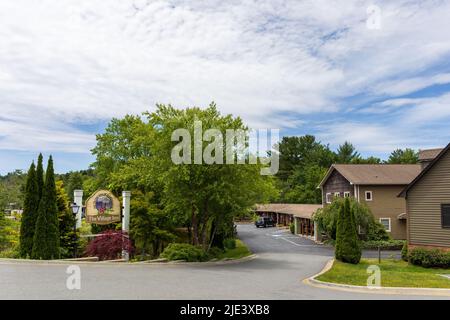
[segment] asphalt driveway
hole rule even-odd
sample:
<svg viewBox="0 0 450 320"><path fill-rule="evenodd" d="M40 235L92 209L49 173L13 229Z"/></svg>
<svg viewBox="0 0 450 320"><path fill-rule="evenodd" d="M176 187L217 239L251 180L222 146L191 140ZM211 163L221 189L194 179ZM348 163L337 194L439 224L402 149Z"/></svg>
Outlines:
<svg viewBox="0 0 450 320"><path fill-rule="evenodd" d="M81 270L81 290L69 290L66 286L68 265L40 263L19 263L0 260L0 299L385 299L409 298L397 296L355 293L316 288L303 284L302 280L320 271L332 256L332 248L316 245L311 241L294 236L285 230L275 228L257 229L252 225L239 225L238 230L239 236L258 256L252 260L231 264L156 265L142 264L102 264L90 263L78 264Z"/></svg>

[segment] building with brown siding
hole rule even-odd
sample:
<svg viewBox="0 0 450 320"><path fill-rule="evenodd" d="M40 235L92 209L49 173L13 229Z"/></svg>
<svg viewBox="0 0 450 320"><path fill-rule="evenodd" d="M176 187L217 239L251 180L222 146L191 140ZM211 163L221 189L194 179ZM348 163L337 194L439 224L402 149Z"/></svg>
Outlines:
<svg viewBox="0 0 450 320"><path fill-rule="evenodd" d="M331 203L334 197L352 197L361 203L366 203L377 220L384 225L386 229L394 239L406 239L407 235L406 222L406 202L402 199L398 198L398 194L421 172L421 165L401 165L379 164L336 164L331 167L322 181L319 186L322 191L322 198L323 206L327 206Z"/></svg>
<svg viewBox="0 0 450 320"><path fill-rule="evenodd" d="M317 240L317 228L312 218L313 214L323 206L312 204L289 204L275 203L273 204L264 204L256 205L255 211L259 216L270 217L275 220L278 225L283 226L287 226L291 223L294 223L294 233L298 235L307 237L313 240Z"/></svg>
<svg viewBox="0 0 450 320"><path fill-rule="evenodd" d="M450 250L450 144L444 149L425 150L420 152L422 162L425 158L428 163L424 166L424 170L401 192L400 196L406 199L408 222L408 243L410 247L418 246L425 247L438 247L446 250ZM429 160L435 155L434 159Z"/></svg>

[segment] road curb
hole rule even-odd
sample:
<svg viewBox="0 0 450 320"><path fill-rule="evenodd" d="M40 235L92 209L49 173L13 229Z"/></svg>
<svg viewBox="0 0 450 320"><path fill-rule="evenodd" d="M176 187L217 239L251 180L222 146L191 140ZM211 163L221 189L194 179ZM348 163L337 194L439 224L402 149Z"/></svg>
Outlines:
<svg viewBox="0 0 450 320"><path fill-rule="evenodd" d="M371 288L363 286L359 286L324 282L316 279L316 278L330 270L334 263L335 259L330 259L327 263L323 269L318 273L310 277L303 280L302 282L308 285L319 288L327 289L350 292L363 293L375 294L394 295L412 295L431 296L450 297L450 289L432 288L418 288L396 287L383 287L379 288L375 287Z"/></svg>
<svg viewBox="0 0 450 320"><path fill-rule="evenodd" d="M256 258L258 256L255 254L251 254L251 255L241 258L237 259L221 260L216 261L196 262L177 261L159 262L147 262L145 261L134 263L133 264L157 265L201 265L199 266L206 265L222 265L239 263L243 262L250 261Z"/></svg>
<svg viewBox="0 0 450 320"><path fill-rule="evenodd" d="M153 265L165 266L188 265L192 266L195 265L201 266L208 265L225 265L232 264L241 263L255 259L257 257L256 253L251 255L237 259L224 260L201 262L148 262L144 261L140 262L126 262L121 260L103 261L88 261L60 260L43 260L21 259L16 259L0 258L0 264L5 263L18 264L27 264L50 265L71 265L75 264L80 265L84 264L89 265L125 265L129 266L146 265Z"/></svg>

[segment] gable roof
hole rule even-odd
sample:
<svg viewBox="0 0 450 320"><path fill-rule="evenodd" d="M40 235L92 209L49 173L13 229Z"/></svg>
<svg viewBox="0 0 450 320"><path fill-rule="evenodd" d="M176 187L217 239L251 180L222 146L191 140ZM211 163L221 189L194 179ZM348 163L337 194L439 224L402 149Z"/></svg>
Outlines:
<svg viewBox="0 0 450 320"><path fill-rule="evenodd" d="M401 197L405 197L406 199L407 193L417 182L421 180L422 177L428 173L435 164L439 162L442 157L450 150L450 143L443 149L441 149L441 151L427 167L421 171L419 175L397 196Z"/></svg>
<svg viewBox="0 0 450 320"><path fill-rule="evenodd" d="M413 164L336 164L331 166L326 175L319 185L320 188L325 184L331 174L335 170L339 172L346 179L352 184L359 185L407 185L421 172L421 166Z"/></svg>
<svg viewBox="0 0 450 320"><path fill-rule="evenodd" d="M445 149L441 148L435 148L437 149L432 149L420 150L419 153L419 161L433 160L434 159Z"/></svg>
<svg viewBox="0 0 450 320"><path fill-rule="evenodd" d="M272 212L277 213L290 214L297 217L306 218L311 218L314 213L320 208L322 208L322 205L310 204L290 204L275 203L271 204L257 204L255 212Z"/></svg>

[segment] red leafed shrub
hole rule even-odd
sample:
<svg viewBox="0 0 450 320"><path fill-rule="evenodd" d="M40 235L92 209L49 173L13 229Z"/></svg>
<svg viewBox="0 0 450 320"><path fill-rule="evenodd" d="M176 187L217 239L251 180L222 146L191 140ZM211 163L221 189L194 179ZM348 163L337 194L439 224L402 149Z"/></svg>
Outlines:
<svg viewBox="0 0 450 320"><path fill-rule="evenodd" d="M112 260L117 259L121 257L122 249L126 249L131 256L134 252L134 248L127 234L119 230L107 230L97 235L93 240L89 242L85 254L88 256L97 256L101 260Z"/></svg>

